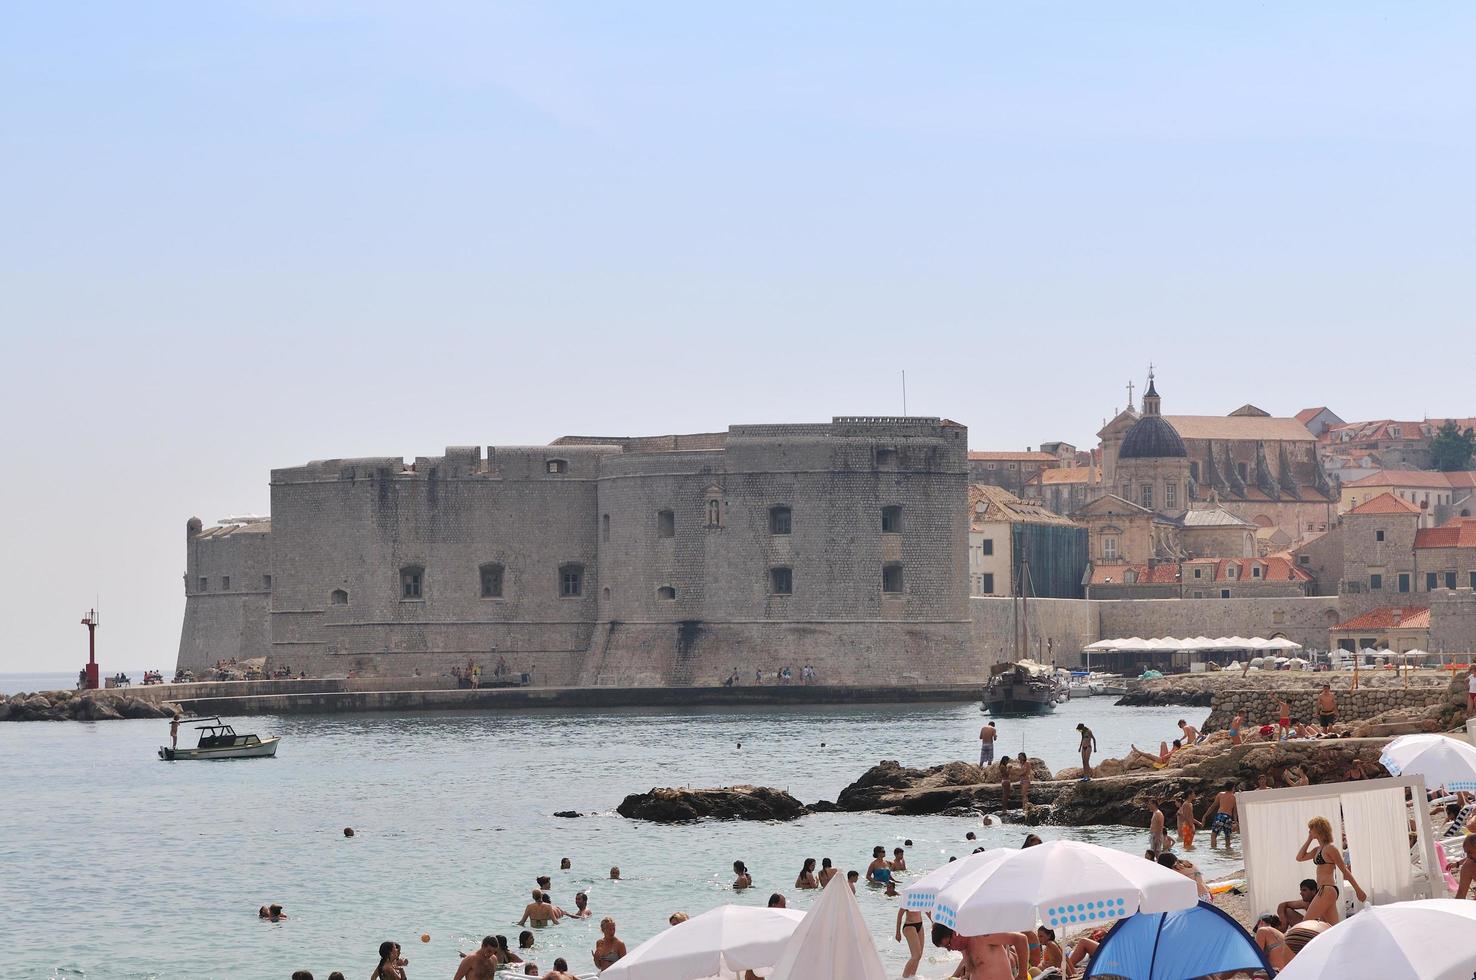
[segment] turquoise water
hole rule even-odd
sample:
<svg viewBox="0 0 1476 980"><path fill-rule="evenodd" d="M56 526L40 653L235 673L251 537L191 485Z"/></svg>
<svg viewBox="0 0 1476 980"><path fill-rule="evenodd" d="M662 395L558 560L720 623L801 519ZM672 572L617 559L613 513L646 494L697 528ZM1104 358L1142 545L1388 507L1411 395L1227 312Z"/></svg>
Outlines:
<svg viewBox="0 0 1476 980"><path fill-rule="evenodd" d="M392 938L405 946L411 978L451 977L458 957L488 932L517 937L516 921L538 874L551 874L555 902L572 909L574 891L589 887L595 920L541 929L532 959L546 969L559 954L587 973L599 916L614 915L620 936L632 947L661 929L673 910L697 913L730 900L761 906L776 889L802 909L811 898L791 887L804 857L831 857L841 869L864 869L873 845L915 840L908 856L914 875L969 852L968 830L987 846L1017 846L1026 830L1012 826L981 827L975 818L818 814L790 824L720 823L668 827L628 821L611 812L625 794L659 785L757 783L787 788L806 803L828 798L882 757L920 766L977 757L977 705L870 705L858 708L667 710L266 717L240 720L240 730L285 736L276 760L163 764L153 754L168 732L159 721L0 724L0 742L10 800L0 816L0 864L5 870L10 944L0 976L32 978L282 978L307 968L320 980L337 968L356 980L372 970L379 941ZM1109 754L1169 736L1177 716L1202 721L1204 709L1111 707L1109 698L1072 702L1050 717L1001 720L1001 747L1041 756L1056 768L1072 763L1075 722L1087 721ZM898 975L906 956L892 938L897 902L863 886L859 900L889 970ZM1085 839L1139 853L1144 831L1106 828L1039 828L1041 836ZM1239 853L1212 856L1201 847L1195 858L1210 873L1239 867ZM735 896L729 887L734 859L747 862L755 889ZM271 901L285 905L290 919L274 925L257 920L256 908ZM948 975L948 957L924 959L923 977ZM592 814L576 821L551 817L564 808ZM607 881L609 866L620 865L625 880ZM573 871L556 870L566 855Z"/></svg>

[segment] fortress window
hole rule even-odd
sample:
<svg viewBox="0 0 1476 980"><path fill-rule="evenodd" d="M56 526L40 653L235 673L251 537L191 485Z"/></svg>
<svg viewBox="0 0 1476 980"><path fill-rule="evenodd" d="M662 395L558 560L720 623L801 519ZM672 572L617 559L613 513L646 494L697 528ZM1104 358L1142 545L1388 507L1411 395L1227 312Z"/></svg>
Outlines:
<svg viewBox="0 0 1476 980"><path fill-rule="evenodd" d="M721 526L721 505L719 500L715 499L709 499L706 504L706 525L710 528L716 528Z"/></svg>
<svg viewBox="0 0 1476 980"><path fill-rule="evenodd" d="M198 587L197 591L202 592L208 592L208 577L201 576L198 580Z"/></svg>
<svg viewBox="0 0 1476 980"><path fill-rule="evenodd" d="M503 598L504 570L502 564L490 563L480 566L479 571L481 598Z"/></svg>
<svg viewBox="0 0 1476 980"><path fill-rule="evenodd" d="M419 600L423 598L424 570L421 566L408 566L401 569L400 575L402 600Z"/></svg>
<svg viewBox="0 0 1476 980"><path fill-rule="evenodd" d="M657 599L671 601L676 599L676 590L671 586L663 586L657 589Z"/></svg>
<svg viewBox="0 0 1476 980"><path fill-rule="evenodd" d="M546 461L546 472L550 474L563 474L567 472L568 465L567 461L560 459L551 459Z"/></svg>
<svg viewBox="0 0 1476 980"><path fill-rule="evenodd" d="M881 512L881 532L886 533L902 533L902 507L895 505L882 507Z"/></svg>
<svg viewBox="0 0 1476 980"><path fill-rule="evenodd" d="M342 589L337 589L332 592L330 598L331 605L347 605L349 601L349 595L347 591Z"/></svg>
<svg viewBox="0 0 1476 980"><path fill-rule="evenodd" d="M1426 572L1426 591L1433 591L1438 587L1437 580L1438 582L1437 573L1431 572Z"/></svg>
<svg viewBox="0 0 1476 980"><path fill-rule="evenodd" d="M602 541L606 543L610 542L610 515L607 513L602 516L601 527Z"/></svg>
<svg viewBox="0 0 1476 980"><path fill-rule="evenodd" d="M793 573L791 567L774 567L769 570L769 592L773 595L791 595L793 591Z"/></svg>
<svg viewBox="0 0 1476 980"><path fill-rule="evenodd" d="M1382 574L1369 574L1369 589L1372 591L1377 591L1382 590Z"/></svg>
<svg viewBox="0 0 1476 980"><path fill-rule="evenodd" d="M222 591L230 591L230 576L223 576L222 581Z"/></svg>
<svg viewBox="0 0 1476 980"><path fill-rule="evenodd" d="M1444 578L1445 588L1453 590L1457 587L1457 573L1454 571L1445 571Z"/></svg>
<svg viewBox="0 0 1476 980"><path fill-rule="evenodd" d="M663 538L673 538L675 533L674 516L674 512L670 510L661 510L657 512L657 529L658 537Z"/></svg>
<svg viewBox="0 0 1476 980"><path fill-rule="evenodd" d="M889 447L880 447L876 449L876 463L879 468L895 468L898 464L898 452L895 448Z"/></svg>
<svg viewBox="0 0 1476 980"><path fill-rule="evenodd" d="M899 594L903 592L903 566L899 563L888 563L883 566L882 573L882 591L886 594Z"/></svg>
<svg viewBox="0 0 1476 980"><path fill-rule="evenodd" d="M576 564L566 564L559 567L559 596L564 597L578 597L582 595L582 589L584 573L583 565Z"/></svg>
<svg viewBox="0 0 1476 980"><path fill-rule="evenodd" d="M263 589L270 592L272 585L271 574L265 574L263 577Z"/></svg>
<svg viewBox="0 0 1476 980"><path fill-rule="evenodd" d="M769 509L769 530L772 535L788 535L792 533L792 512L789 506L776 506Z"/></svg>

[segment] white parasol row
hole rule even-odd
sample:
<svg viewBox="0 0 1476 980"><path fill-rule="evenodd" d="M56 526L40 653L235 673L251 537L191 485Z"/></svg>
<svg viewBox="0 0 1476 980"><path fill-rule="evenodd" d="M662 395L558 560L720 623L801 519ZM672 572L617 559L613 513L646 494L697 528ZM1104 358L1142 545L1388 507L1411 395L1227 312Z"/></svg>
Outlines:
<svg viewBox="0 0 1476 980"><path fill-rule="evenodd" d="M1210 651L1289 651L1302 649L1301 645L1284 638L1249 638L1237 636L1212 638L1203 636L1179 639L1171 636L1147 639L1136 637L1100 640L1088 645L1083 649L1094 652L1117 651L1177 652Z"/></svg>

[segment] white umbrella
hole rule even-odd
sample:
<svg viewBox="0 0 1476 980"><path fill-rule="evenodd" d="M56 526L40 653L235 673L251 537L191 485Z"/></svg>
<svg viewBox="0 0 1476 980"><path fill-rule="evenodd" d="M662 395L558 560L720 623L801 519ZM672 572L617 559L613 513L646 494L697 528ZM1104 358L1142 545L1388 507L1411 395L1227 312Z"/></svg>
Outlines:
<svg viewBox="0 0 1476 980"><path fill-rule="evenodd" d="M1393 775L1410 774L1422 776L1426 785L1430 787L1443 786L1451 792L1476 792L1476 746L1438 733L1402 735L1390 741L1385 747L1380 759L1381 764Z"/></svg>
<svg viewBox="0 0 1476 980"><path fill-rule="evenodd" d="M1194 907L1198 901L1195 881L1143 858L1100 846L1074 841L1054 841L1009 853L956 878L939 893L933 913L934 920L965 936L1032 929L1043 923L1058 931L1089 927L1142 912L1165 912Z"/></svg>
<svg viewBox="0 0 1476 980"><path fill-rule="evenodd" d="M774 966L805 914L796 910L723 905L671 927L629 951L625 957L600 973L601 980L699 980Z"/></svg>
<svg viewBox="0 0 1476 980"><path fill-rule="evenodd" d="M996 848L972 854L955 861L950 861L917 879L902 890L903 902L906 908L932 913L939 893L959 876L999 859L1011 850L1006 848Z"/></svg>
<svg viewBox="0 0 1476 980"><path fill-rule="evenodd" d="M833 977L848 980L887 980L887 976L854 894L842 875L836 874L785 945L771 980L828 980Z"/></svg>
<svg viewBox="0 0 1476 980"><path fill-rule="evenodd" d="M1368 908L1311 940L1278 976L1278 980L1344 980L1357 977L1382 978L1417 978L1421 980L1470 980L1476 973L1476 943L1470 940L1476 929L1476 903L1451 899L1433 899L1396 903Z"/></svg>

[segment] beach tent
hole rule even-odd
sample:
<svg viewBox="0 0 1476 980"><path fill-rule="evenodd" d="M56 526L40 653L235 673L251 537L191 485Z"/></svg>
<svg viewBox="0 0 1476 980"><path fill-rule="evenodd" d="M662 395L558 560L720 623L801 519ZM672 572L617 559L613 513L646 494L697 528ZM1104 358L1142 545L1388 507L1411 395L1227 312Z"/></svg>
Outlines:
<svg viewBox="0 0 1476 980"><path fill-rule="evenodd" d="M1163 913L1139 913L1116 923L1093 955L1085 977L1118 980L1184 980L1237 971L1271 970L1254 940L1233 918L1208 902L1200 901L1196 907Z"/></svg>
<svg viewBox="0 0 1476 980"><path fill-rule="evenodd" d="M797 927L778 960L771 980L820 980L824 978L845 978L849 980L887 980L887 975L861 912L855 895L842 874L836 874Z"/></svg>
<svg viewBox="0 0 1476 980"><path fill-rule="evenodd" d="M1427 807L1415 807L1413 815L1417 837L1413 855L1407 839L1411 813L1405 802L1407 790L1415 800L1426 799L1424 779L1414 776L1344 782L1283 789L1249 791L1236 793L1251 910L1274 910L1280 902L1297 897L1299 881L1310 876L1311 865L1294 861L1298 847L1308 838L1307 821L1320 815L1330 822L1334 842L1346 835L1349 863L1373 905L1431 897L1435 885L1426 869L1438 869ZM1353 898L1352 890L1344 887L1341 900Z"/></svg>

